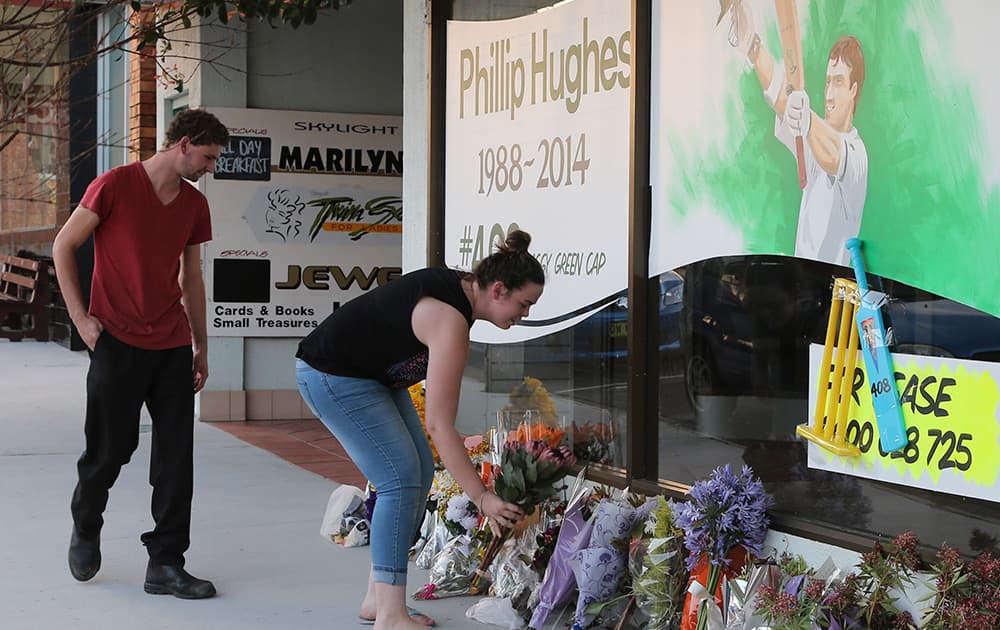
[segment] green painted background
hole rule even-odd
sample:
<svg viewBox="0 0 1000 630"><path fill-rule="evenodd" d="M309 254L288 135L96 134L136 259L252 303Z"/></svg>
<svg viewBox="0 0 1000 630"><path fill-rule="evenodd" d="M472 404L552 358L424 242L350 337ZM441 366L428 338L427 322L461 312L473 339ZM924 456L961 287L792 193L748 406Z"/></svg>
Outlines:
<svg viewBox="0 0 1000 630"><path fill-rule="evenodd" d="M989 7L982 19L1000 20L1000 4L927 1L828 0L812 3L799 14L804 26L803 51L807 92L814 110L822 111L826 67L830 47L843 34L852 34L860 40L866 60L866 76L854 122L867 149L869 164L868 189L861 231L869 271L929 290L1000 317L1000 193L995 186L988 188L983 175L994 171L980 126L985 116L1000 116L1000 112L984 112L975 95L984 84L1000 82L1000 72L970 78L954 72L950 45L964 34L954 32L948 12ZM756 76L750 71L743 73L725 108L743 110L746 126L734 125L729 155L677 155L671 176L671 206L682 214L687 203L706 196L735 224L742 227L749 252L792 254L800 200L794 157L773 135L774 114L764 101ZM762 35L773 55L780 59L779 40L772 14ZM912 10L927 14L922 23L933 25L934 33L914 31L908 16ZM983 49L983 68L992 66L1000 34ZM923 42L936 40L935 54L926 54Z"/></svg>

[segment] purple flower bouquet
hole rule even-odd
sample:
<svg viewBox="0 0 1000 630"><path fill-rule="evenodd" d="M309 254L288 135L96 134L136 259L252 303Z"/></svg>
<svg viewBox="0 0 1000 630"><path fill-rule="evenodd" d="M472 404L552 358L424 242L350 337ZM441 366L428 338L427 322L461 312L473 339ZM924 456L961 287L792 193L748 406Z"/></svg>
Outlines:
<svg viewBox="0 0 1000 630"><path fill-rule="evenodd" d="M682 630L690 630L693 618L697 618L696 630L705 630L710 606L718 606L720 581L724 571L740 569L731 566L733 555L740 556L745 552L759 555L769 526L767 511L773 502L749 467L744 466L739 474L734 474L729 465L714 469L707 480L697 481L689 492L690 499L681 506L676 517L676 524L685 532L685 545L690 554L687 560L688 569L693 572L692 581L697 582L704 591L703 597L696 597L689 593L682 622ZM707 565L707 575L695 575L698 564Z"/></svg>
<svg viewBox="0 0 1000 630"><path fill-rule="evenodd" d="M582 472L573 487L556 540L555 546L545 570L539 590L539 601L529 623L529 628L542 628L551 611L563 604L576 586L576 578L567 560L578 551L588 546L593 527L593 518L587 520L584 515L584 511L590 491L583 482Z"/></svg>

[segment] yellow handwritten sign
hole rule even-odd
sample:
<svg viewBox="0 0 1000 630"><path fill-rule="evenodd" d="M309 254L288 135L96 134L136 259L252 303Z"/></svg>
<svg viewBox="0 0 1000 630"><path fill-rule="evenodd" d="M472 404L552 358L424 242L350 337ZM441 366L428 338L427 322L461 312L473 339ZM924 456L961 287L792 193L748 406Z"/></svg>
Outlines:
<svg viewBox="0 0 1000 630"><path fill-rule="evenodd" d="M903 449L890 453L883 452L880 448L869 383L859 359L852 382L846 439L857 446L861 453L858 457L841 457L810 443L808 461L812 467L927 489L1000 502L1000 364L901 354L892 354L897 388L907 430L908 443ZM823 347L813 346L810 353L811 393L817 390ZM815 400L810 400L810 408L814 408Z"/></svg>

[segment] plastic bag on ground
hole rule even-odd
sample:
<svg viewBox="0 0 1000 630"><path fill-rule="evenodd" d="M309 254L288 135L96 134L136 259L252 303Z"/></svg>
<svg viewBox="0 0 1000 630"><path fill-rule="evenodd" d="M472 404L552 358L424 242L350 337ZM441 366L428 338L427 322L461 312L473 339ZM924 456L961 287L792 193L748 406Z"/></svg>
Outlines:
<svg viewBox="0 0 1000 630"><path fill-rule="evenodd" d="M503 627L509 630L520 630L526 627L525 622L514 608L510 599L506 598L484 597L479 600L466 611L466 616L480 623Z"/></svg>
<svg viewBox="0 0 1000 630"><path fill-rule="evenodd" d="M348 485L341 485L333 490L328 501L321 525L320 532L321 536L332 542L337 542L336 538L343 533L345 533L345 519L356 516L365 517L357 512L363 510L364 494L362 490L356 487ZM350 531L350 527L346 531Z"/></svg>

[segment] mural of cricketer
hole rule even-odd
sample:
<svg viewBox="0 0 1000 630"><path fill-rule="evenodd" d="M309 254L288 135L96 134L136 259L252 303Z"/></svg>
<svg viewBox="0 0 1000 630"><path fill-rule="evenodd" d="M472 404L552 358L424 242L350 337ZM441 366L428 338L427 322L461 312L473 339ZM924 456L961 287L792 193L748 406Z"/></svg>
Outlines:
<svg viewBox="0 0 1000 630"><path fill-rule="evenodd" d="M814 111L804 87L801 42L794 0L775 0L784 59L775 61L755 30L751 11L743 0L721 0L722 12L719 22L728 15L730 43L743 54L759 80L766 101L775 112L774 135L797 157L802 191L794 255L849 266L851 257L845 247L846 239L858 236L867 190L868 160L865 146L853 122L865 77L865 61L859 40L849 35L842 36L829 51L822 116Z"/></svg>

